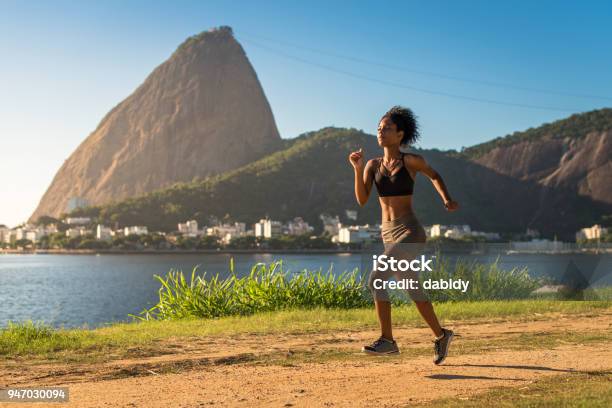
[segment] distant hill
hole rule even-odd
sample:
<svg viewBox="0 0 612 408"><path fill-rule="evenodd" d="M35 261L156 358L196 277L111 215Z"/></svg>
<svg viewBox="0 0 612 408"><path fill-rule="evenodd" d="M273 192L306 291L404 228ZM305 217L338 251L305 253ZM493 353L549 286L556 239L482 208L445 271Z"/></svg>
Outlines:
<svg viewBox="0 0 612 408"><path fill-rule="evenodd" d="M577 115L532 129L466 149L461 156L497 172L520 180L532 182L554 189L568 190L568 199L575 195L586 197L605 204L612 204L612 109L602 109ZM537 197L544 202L547 197Z"/></svg>
<svg viewBox="0 0 612 408"><path fill-rule="evenodd" d="M359 223L380 223L380 213L375 190L366 206L360 208L356 203L353 190L353 173L347 158L350 151L363 146L366 158L382 155L374 137L354 129L325 128L284 142L285 148L238 169L194 183L183 183L136 198L100 207L80 210L74 214L97 216L100 222L108 224L143 224L155 229L170 231L175 229L178 222L193 218L205 225L210 216L225 217L252 223L267 215L274 219L285 221L299 215L320 229L319 214L340 215L342 221L347 222L345 210L357 210ZM475 229L488 231L511 232L524 232L527 227L536 228L546 234L570 238L577 228L599 221L603 215L612 213L611 206L577 194L564 186L543 185L536 180L522 179L501 173L467 157L436 150L417 150L443 175L451 193L461 204L461 210L454 213L447 213L429 180L419 175L415 190L415 211L423 224L443 223L450 224L468 223Z"/></svg>
<svg viewBox="0 0 612 408"><path fill-rule="evenodd" d="M282 143L270 108L256 74L240 44L236 41L230 27L222 27L193 36L180 45L170 58L155 69L133 93L110 111L60 168L30 219L34 221L43 215L56 217L65 212L69 201L73 197L87 200L90 204L97 205L137 196L181 182L186 182L225 172L254 161L281 147Z"/></svg>
<svg viewBox="0 0 612 408"><path fill-rule="evenodd" d="M524 131L518 131L504 137L498 137L489 141L472 146L467 148L462 151L461 155L471 159L476 159L488 153L492 150L496 148L508 147L520 143L546 140L559 139L573 140L583 138L590 133L611 129L612 127L612 109L606 108L583 113L574 114L567 118L550 123L544 124L536 128L530 128Z"/></svg>

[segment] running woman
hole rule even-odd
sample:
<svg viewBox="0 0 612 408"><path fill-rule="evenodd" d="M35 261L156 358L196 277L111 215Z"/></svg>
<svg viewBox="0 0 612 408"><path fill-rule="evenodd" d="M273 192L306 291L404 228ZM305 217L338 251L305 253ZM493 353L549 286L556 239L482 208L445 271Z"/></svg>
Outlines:
<svg viewBox="0 0 612 408"><path fill-rule="evenodd" d="M420 155L400 152L400 146L409 146L419 139L418 127L414 114L410 109L395 105L380 120L377 131L377 142L384 152L383 156L369 160L364 167L363 149L350 153L349 160L354 169L355 179L355 195L360 206L364 206L369 198L373 183L377 188L382 214L381 236L386 247L395 244L411 244L403 246L409 248L422 248L426 240L425 231L412 211L413 189L416 175L419 171L429 178L442 199L447 211L455 211L460 206L450 196L445 184L441 177ZM387 280L393 275L373 269L368 280L368 286L373 296L382 336L371 344L363 347L362 352L375 355L398 354L399 350L392 333L391 312L391 303L386 289L375 289L374 281L378 279ZM432 305L421 288L408 290L409 295L423 318L434 333L434 364L441 364L447 356L449 347L454 334L451 330L441 327ZM419 278L414 272L411 278ZM413 256L418 254L411 250Z"/></svg>

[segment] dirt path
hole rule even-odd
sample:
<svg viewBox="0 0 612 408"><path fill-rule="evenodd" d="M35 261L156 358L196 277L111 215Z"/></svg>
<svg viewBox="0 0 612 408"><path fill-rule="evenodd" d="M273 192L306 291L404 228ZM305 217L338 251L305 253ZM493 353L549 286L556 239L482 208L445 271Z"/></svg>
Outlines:
<svg viewBox="0 0 612 408"><path fill-rule="evenodd" d="M165 344L175 353L159 356L86 365L54 365L8 364L0 369L0 386L66 385L70 390L70 403L52 406L84 407L119 406L123 407L282 406L324 407L399 406L449 396L468 396L496 386L520 387L543 376L579 371L612 370L612 352L606 343L569 341L552 348L544 347L534 350L504 350L504 342L526 335L555 336L600 332L612 329L612 313L596 316L550 316L538 321L455 325L454 329L463 335L456 340L446 365L438 367L431 364L431 355L406 358L411 349L430 348L429 333L424 329L405 328L395 331L398 342L404 353L403 357L377 357L365 356L358 352L361 344L374 338L375 332L367 331L326 334L271 336L240 336L227 339L214 338L170 341ZM320 350L343 353L341 357L320 362L282 361L282 355L292 356ZM462 344L476 341L498 345L461 355L452 352L462 350ZM259 358L263 355L275 357L274 362ZM168 367L180 373L168 373Z"/></svg>

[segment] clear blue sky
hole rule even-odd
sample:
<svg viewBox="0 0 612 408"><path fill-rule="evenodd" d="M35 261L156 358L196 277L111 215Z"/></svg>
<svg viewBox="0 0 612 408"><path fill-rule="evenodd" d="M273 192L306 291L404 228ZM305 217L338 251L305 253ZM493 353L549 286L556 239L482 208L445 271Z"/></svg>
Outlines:
<svg viewBox="0 0 612 408"><path fill-rule="evenodd" d="M0 222L12 226L24 221L31 213L59 167L113 106L131 93L157 65L164 61L186 37L219 25L230 25L243 45L267 95L283 138L288 138L329 125L355 127L374 134L379 116L394 103L410 106L420 118L423 136L421 148L457 149L584 111L612 105L612 5L608 2L515 1L511 2L377 2L197 1L157 2L153 1L47 2L0 1L0 132L2 152L0 163ZM561 94L524 91L516 87L550 90ZM490 87L483 82L505 83L510 87ZM340 55L369 61L380 65L337 57ZM456 81L447 77L457 77L476 81ZM519 107L511 104L550 108L546 109ZM463 97L499 102L477 102ZM576 96L587 94L609 99Z"/></svg>

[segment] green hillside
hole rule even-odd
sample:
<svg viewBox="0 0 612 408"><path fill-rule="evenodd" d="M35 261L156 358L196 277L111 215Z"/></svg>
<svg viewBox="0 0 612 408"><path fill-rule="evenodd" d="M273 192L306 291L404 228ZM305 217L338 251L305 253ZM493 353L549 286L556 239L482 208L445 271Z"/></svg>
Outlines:
<svg viewBox="0 0 612 408"><path fill-rule="evenodd" d="M593 131L600 131L612 129L612 109L607 108L583 113L571 115L570 117L540 126L536 128L530 128L524 131L518 131L504 137L499 137L489 141L464 149L459 155L473 159L479 157L497 147L509 146L520 142L536 140L544 138L564 139L567 138L573 139L583 137Z"/></svg>
<svg viewBox="0 0 612 408"><path fill-rule="evenodd" d="M380 209L375 191L363 209L356 204L353 188L353 172L347 158L349 152L363 146L366 159L383 154L374 137L354 129L325 128L284 142L284 148L264 158L233 171L198 182L181 184L140 197L104 206L77 210L73 215L89 215L106 225L147 225L151 230L174 231L178 222L194 218L202 225L209 225L210 217L253 223L266 216L284 222L300 215L320 232L322 227L319 217L322 213L340 216L341 222L349 222L345 210L358 210L358 224L380 223ZM564 190L554 190L506 176L461 157L435 150L418 150L444 178L453 197L461 203L461 210L454 213L447 213L430 181L420 174L417 179L414 204L415 212L423 224L468 224L478 230L504 232L522 232L528 227L536 228L548 235L563 233L570 238L578 227L599 221L602 214L610 213L608 208L598 208L598 204Z"/></svg>

